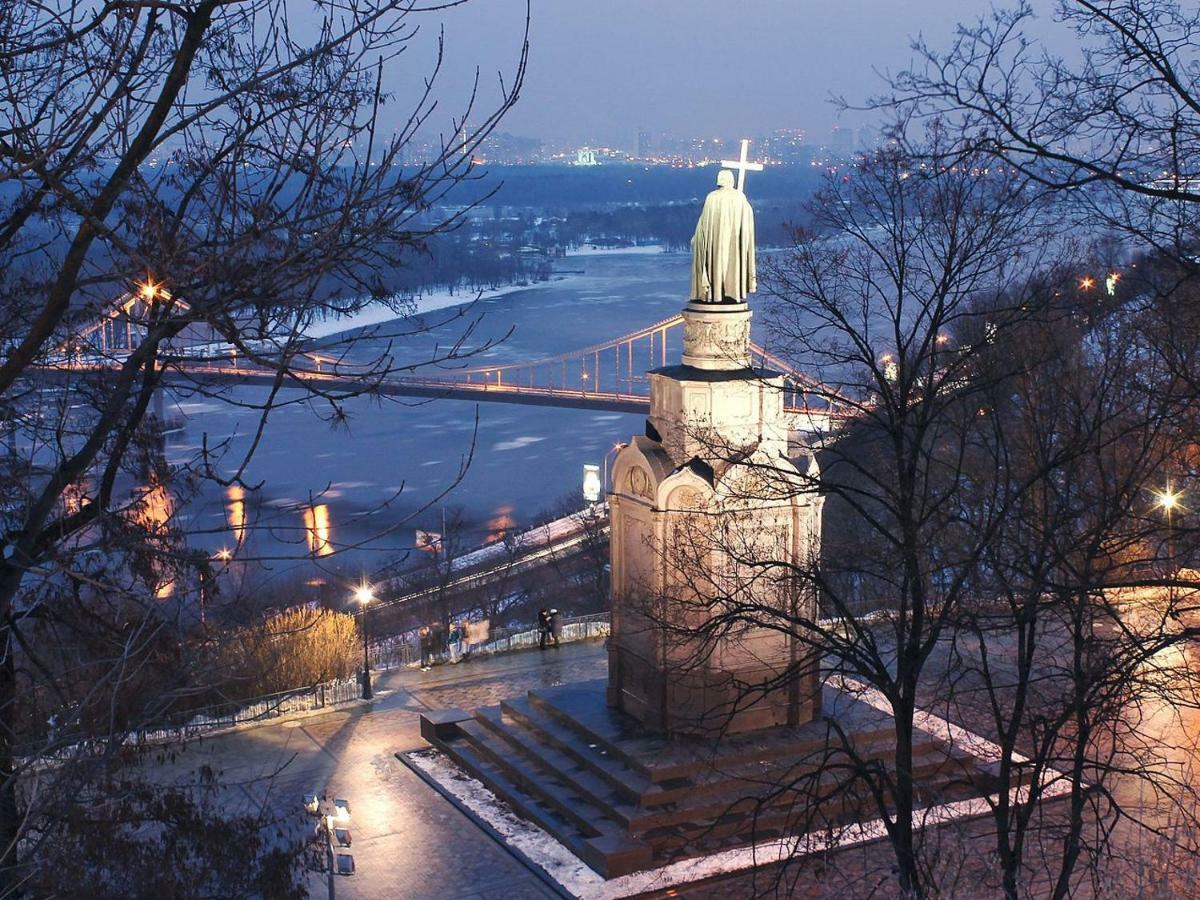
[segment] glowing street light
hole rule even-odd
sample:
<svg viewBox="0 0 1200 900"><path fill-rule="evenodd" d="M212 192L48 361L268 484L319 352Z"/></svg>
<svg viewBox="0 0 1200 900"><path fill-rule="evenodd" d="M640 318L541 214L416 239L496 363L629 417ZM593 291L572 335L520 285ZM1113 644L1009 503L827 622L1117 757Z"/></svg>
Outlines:
<svg viewBox="0 0 1200 900"><path fill-rule="evenodd" d="M142 298L147 302L151 302L155 300L158 294L159 287L149 276L146 281L140 285L139 292Z"/></svg>
<svg viewBox="0 0 1200 900"><path fill-rule="evenodd" d="M361 629L363 637L363 660L362 699L371 700L373 696L370 673L367 628L367 605L375 599L372 587L364 581L354 590L354 599L360 604L361 612Z"/></svg>
<svg viewBox="0 0 1200 900"><path fill-rule="evenodd" d="M894 356L890 353L885 353L878 359L883 368L883 375L886 380L894 382L898 379L899 370L897 362Z"/></svg>
<svg viewBox="0 0 1200 900"><path fill-rule="evenodd" d="M1156 500L1159 507L1169 514L1174 510L1179 507L1182 493L1173 491L1169 487L1163 491L1156 493Z"/></svg>
<svg viewBox="0 0 1200 900"><path fill-rule="evenodd" d="M1095 279L1090 276L1085 276L1079 280L1079 286L1081 290L1091 290L1095 285Z"/></svg>
<svg viewBox="0 0 1200 900"><path fill-rule="evenodd" d="M215 559L222 562L229 562L232 558L232 553L227 547L223 547L214 554Z"/></svg>

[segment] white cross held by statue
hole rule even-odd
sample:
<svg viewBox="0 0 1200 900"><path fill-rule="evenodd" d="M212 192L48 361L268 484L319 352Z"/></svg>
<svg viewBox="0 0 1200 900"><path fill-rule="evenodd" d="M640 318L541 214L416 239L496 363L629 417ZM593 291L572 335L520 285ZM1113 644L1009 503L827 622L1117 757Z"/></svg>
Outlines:
<svg viewBox="0 0 1200 900"><path fill-rule="evenodd" d="M744 193L744 178L746 171L763 171L763 164L747 162L748 147L750 142L747 138L741 140L740 160L722 160L720 164L724 167L732 169L737 171L737 181L736 188Z"/></svg>

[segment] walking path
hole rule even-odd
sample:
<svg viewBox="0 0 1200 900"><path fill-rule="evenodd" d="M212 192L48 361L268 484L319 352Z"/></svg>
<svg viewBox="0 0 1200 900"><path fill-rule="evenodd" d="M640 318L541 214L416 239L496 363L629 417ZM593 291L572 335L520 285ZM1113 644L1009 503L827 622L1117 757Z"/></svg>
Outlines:
<svg viewBox="0 0 1200 900"><path fill-rule="evenodd" d="M283 721L278 720L191 742L165 774L181 777L205 763L222 772L222 783L231 786L230 812L266 808L282 813L299 812L304 794L326 792L349 800L356 876L335 878L337 897L388 900L469 900L557 897L539 878L394 757L396 753L425 746L419 734L419 714L427 709L446 706L476 707L535 688L605 676L607 665L602 642L585 642L548 650L512 653L437 667L427 672L404 669L381 674L376 681L376 699ZM327 896L324 876L314 875L308 888L312 897Z"/></svg>

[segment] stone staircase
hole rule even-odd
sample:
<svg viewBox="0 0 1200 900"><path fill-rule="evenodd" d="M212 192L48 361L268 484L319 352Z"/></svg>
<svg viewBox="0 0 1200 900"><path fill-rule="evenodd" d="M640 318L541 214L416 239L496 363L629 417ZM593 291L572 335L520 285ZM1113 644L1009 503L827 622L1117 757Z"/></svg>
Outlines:
<svg viewBox="0 0 1200 900"><path fill-rule="evenodd" d="M825 689L825 716L803 726L732 736L718 742L671 740L643 731L632 719L606 706L603 680L528 692L527 696L468 713L449 709L422 717L422 734L474 777L607 878L782 835L814 831L878 815L862 787L848 776L850 759L830 723L835 720L860 758L891 764L891 719L849 696ZM971 756L924 734L915 742L914 773L922 805L977 796L986 778Z"/></svg>

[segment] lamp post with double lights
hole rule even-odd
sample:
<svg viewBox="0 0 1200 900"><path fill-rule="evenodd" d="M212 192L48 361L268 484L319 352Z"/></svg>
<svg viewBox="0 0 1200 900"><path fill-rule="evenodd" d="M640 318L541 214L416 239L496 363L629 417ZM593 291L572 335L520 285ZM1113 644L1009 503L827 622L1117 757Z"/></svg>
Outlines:
<svg viewBox="0 0 1200 900"><path fill-rule="evenodd" d="M373 589L365 582L355 589L354 595L361 608L361 628L363 639L363 660L362 699L369 700L373 698L370 672L367 627L367 606L374 598Z"/></svg>

